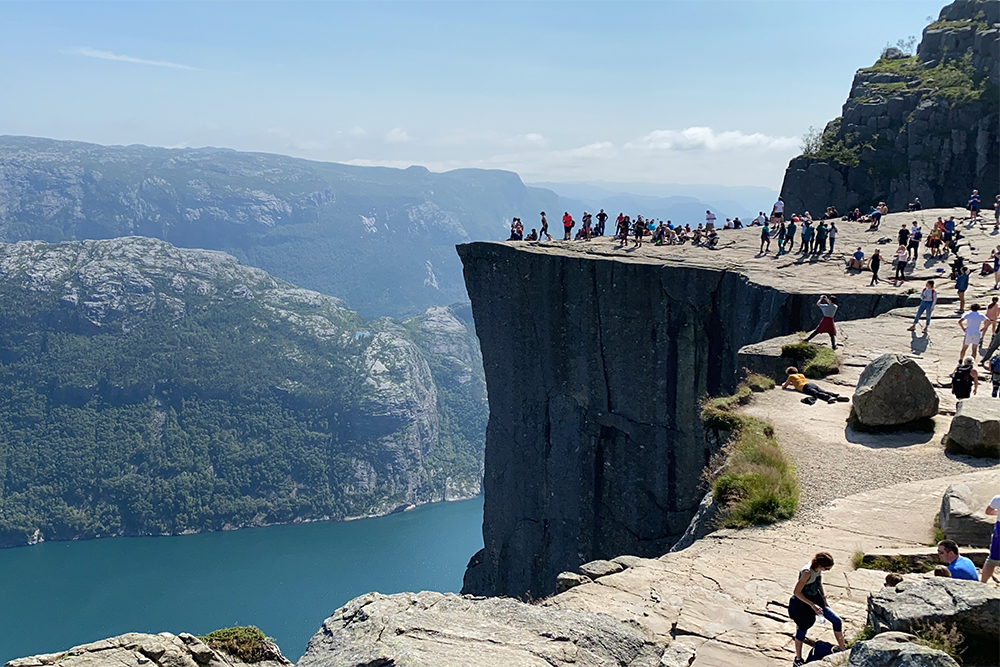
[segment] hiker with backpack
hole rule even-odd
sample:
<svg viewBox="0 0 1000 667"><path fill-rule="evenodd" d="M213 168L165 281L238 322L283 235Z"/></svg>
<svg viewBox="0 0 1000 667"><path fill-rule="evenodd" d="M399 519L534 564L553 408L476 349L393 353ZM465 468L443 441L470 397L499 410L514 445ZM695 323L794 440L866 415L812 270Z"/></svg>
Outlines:
<svg viewBox="0 0 1000 667"><path fill-rule="evenodd" d="M1000 350L990 359L988 367L991 373L992 389L992 398L1000 398Z"/></svg>
<svg viewBox="0 0 1000 667"><path fill-rule="evenodd" d="M846 643L843 632L843 625L841 620L828 605L822 583L822 573L831 570L834 565L834 558L828 552L820 552L815 554L811 562L800 568L798 580L788 606L789 617L794 621L796 628L794 637L795 657L793 665L797 666L806 663L801 655L807 631L816 623L816 617L821 615L830 622L838 643L838 651L846 650Z"/></svg>
<svg viewBox="0 0 1000 667"><path fill-rule="evenodd" d="M978 373L974 366L974 360L970 357L966 357L956 368L951 374L952 382L952 392L958 400L966 399L977 393L979 381Z"/></svg>

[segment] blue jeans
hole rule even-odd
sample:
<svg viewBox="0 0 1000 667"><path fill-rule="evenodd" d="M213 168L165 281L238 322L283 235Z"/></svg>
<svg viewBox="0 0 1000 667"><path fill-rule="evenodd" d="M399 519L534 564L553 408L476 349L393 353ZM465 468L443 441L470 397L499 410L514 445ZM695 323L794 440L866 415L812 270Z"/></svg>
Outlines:
<svg viewBox="0 0 1000 667"><path fill-rule="evenodd" d="M922 299L913 322L915 325L919 320L922 314L926 313L926 327L930 324L933 307L933 301L924 301Z"/></svg>
<svg viewBox="0 0 1000 667"><path fill-rule="evenodd" d="M796 597L792 597L789 603L788 610L790 618L795 622L796 626L795 640L804 641L808 630L816 621L816 615L812 608L807 605ZM842 621L829 606L824 606L822 613L825 618L830 622L834 632L842 632Z"/></svg>

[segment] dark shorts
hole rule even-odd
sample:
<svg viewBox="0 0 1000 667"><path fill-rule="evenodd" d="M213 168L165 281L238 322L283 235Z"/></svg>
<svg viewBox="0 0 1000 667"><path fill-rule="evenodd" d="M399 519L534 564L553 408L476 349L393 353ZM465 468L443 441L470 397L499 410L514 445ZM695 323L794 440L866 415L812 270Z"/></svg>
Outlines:
<svg viewBox="0 0 1000 667"><path fill-rule="evenodd" d="M1000 522L996 522L994 527L988 558L988 562L995 565L1000 566Z"/></svg>

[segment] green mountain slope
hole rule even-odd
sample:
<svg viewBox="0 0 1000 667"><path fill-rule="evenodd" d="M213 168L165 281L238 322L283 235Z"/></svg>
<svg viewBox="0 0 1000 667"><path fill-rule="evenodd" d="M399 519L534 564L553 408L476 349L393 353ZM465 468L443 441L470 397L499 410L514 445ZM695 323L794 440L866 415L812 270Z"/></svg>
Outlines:
<svg viewBox="0 0 1000 667"><path fill-rule="evenodd" d="M0 246L0 473L0 545L11 546L41 540L172 533L383 513L402 505L476 494L479 486L487 406L477 343L464 309L436 308L402 323L387 319L367 322L334 298L295 287L220 252L180 249L155 239L127 237L110 240L51 244L28 242Z"/></svg>
<svg viewBox="0 0 1000 667"><path fill-rule="evenodd" d="M24 137L0 137L0 241L41 240L50 242L111 238L133 234L163 239L179 247L221 249L294 284L343 297L348 305L366 317L414 315L429 307L467 299L454 244L474 239L506 238L512 215L535 221L540 210L555 210L559 201L553 192L524 186L517 174L502 171L460 170L437 174L417 166L404 170L314 162L281 156L212 149L168 149L139 146L116 147Z"/></svg>

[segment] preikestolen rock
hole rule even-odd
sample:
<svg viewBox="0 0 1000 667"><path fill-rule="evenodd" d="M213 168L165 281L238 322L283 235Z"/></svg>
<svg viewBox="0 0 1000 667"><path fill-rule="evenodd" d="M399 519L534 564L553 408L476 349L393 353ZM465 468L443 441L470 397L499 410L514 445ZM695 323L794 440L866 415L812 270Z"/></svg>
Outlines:
<svg viewBox="0 0 1000 667"><path fill-rule="evenodd" d="M892 588L886 587L868 597L868 624L878 633L889 631L918 633L929 626L940 625L956 628L965 638L963 645L967 650L965 663L970 665L985 664L993 665L1000 664L1000 590L978 582L945 578L931 578L917 581L905 581Z"/></svg>
<svg viewBox="0 0 1000 667"><path fill-rule="evenodd" d="M853 397L853 409L858 419L862 424L875 427L896 426L936 415L939 407L939 400L934 388L921 367L913 360L898 354L884 354L869 364L862 373Z"/></svg>
<svg viewBox="0 0 1000 667"><path fill-rule="evenodd" d="M524 665L544 665L548 667L657 667L663 649L650 641L639 628L604 615L581 611L544 608L507 598L484 598L427 592L390 595L369 594L356 598L335 612L312 638L297 667L373 667L379 665L397 667L508 667Z"/></svg>
<svg viewBox="0 0 1000 667"><path fill-rule="evenodd" d="M1000 488L989 480L983 480L979 482L953 484L948 487L942 498L939 520L940 527L947 537L962 546L979 547L989 547L996 518L985 515L985 509L992 498Z"/></svg>
<svg viewBox="0 0 1000 667"><path fill-rule="evenodd" d="M958 667L958 663L946 653L918 644L916 636L901 632L887 632L877 636L870 640L856 643L852 648L848 665L854 667Z"/></svg>
<svg viewBox="0 0 1000 667"><path fill-rule="evenodd" d="M957 405L956 413L951 423L947 437L949 451L980 457L1000 458L1000 401L985 396L960 400Z"/></svg>
<svg viewBox="0 0 1000 667"><path fill-rule="evenodd" d="M623 571L625 568L622 564L606 560L594 560L579 566L578 572L592 579L596 579L605 576Z"/></svg>
<svg viewBox="0 0 1000 667"><path fill-rule="evenodd" d="M593 582L590 578L581 574L570 572L564 572L557 575L557 592L561 593L577 586Z"/></svg>

